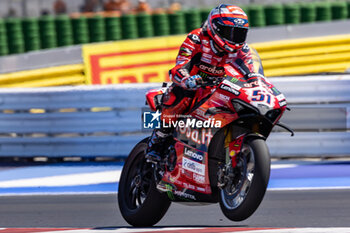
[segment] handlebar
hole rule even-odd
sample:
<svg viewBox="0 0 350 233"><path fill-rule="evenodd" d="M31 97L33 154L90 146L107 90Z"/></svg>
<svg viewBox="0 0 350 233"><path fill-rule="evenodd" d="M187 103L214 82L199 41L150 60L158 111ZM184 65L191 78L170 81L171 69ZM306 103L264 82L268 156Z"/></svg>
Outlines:
<svg viewBox="0 0 350 233"><path fill-rule="evenodd" d="M203 82L200 86L202 87L215 86L222 82L224 78L225 77L206 77L205 80L207 80Z"/></svg>

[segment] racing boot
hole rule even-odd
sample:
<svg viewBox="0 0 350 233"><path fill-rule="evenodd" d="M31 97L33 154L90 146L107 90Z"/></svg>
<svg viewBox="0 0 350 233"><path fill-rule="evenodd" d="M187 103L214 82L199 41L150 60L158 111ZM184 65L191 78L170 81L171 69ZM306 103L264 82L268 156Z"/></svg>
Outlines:
<svg viewBox="0 0 350 233"><path fill-rule="evenodd" d="M159 129L155 129L152 134L148 142L148 147L146 151L146 156L147 162L157 163L161 161L164 155L162 152L164 145L163 145L166 140L170 135L171 137L171 133L169 130Z"/></svg>

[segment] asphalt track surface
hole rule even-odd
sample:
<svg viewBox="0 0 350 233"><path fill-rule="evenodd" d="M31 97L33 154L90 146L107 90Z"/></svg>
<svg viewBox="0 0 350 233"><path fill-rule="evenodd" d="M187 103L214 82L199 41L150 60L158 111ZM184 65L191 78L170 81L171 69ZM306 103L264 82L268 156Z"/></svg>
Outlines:
<svg viewBox="0 0 350 233"><path fill-rule="evenodd" d="M221 227L225 226L236 227L275 227L279 228L288 227L350 227L350 189L334 189L332 190L312 190L268 191L259 209L247 220L240 222L233 222L225 218L218 205L198 206L185 206L177 203L173 203L164 218L155 227ZM0 226L8 228L22 228L39 227L58 228L62 227L81 228L92 228L103 227L120 228L129 227L120 214L117 204L117 198L115 194L90 194L86 195L44 195L22 196L0 196Z"/></svg>

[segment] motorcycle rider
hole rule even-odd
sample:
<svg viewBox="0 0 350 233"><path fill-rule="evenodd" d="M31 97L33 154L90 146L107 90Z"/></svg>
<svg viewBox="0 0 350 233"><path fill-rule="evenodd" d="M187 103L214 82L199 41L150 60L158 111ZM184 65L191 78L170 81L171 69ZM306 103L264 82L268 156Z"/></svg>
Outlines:
<svg viewBox="0 0 350 233"><path fill-rule="evenodd" d="M256 68L253 63L252 54L251 50L245 41L249 27L248 18L244 11L238 6L222 4L211 11L206 22L201 27L190 32L180 48L176 61L176 66L169 71L170 78L173 82L164 95L162 101L162 112L161 119L167 122L177 120L177 114L183 114L188 111L195 93L201 85L206 79L215 77L222 78L225 74L225 65L229 64L240 70L243 74L250 77L260 75L254 72L263 73L261 68ZM162 160L162 147L167 137L172 135L173 129L164 128L154 130L149 140L146 155L147 160L151 162L156 162Z"/></svg>

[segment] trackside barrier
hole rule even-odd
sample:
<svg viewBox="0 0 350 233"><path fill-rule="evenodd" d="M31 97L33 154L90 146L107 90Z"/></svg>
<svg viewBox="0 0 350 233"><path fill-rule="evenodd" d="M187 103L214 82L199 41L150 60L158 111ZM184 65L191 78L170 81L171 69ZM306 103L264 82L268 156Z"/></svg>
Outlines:
<svg viewBox="0 0 350 233"><path fill-rule="evenodd" d="M295 130L295 136L291 138L289 133L282 132L278 127L274 128L279 132L273 132L270 136L267 141L272 156L277 157L307 156L312 157L317 157L350 156L350 91L350 76L339 76L326 77L318 76L291 78L282 78L277 80L271 79L278 89L285 95L291 111L287 111L281 120Z"/></svg>
<svg viewBox="0 0 350 233"><path fill-rule="evenodd" d="M129 40L114 42L85 45L80 50L84 56L84 64L66 65L42 69L0 74L0 87L40 87L66 85L131 83L160 82L168 80L168 70L175 64L175 60L180 44L184 41L185 35L162 37L134 40ZM350 35L341 35L339 36L331 36L257 43L250 44L259 52L266 76L273 76L296 75L329 72L346 72L350 67ZM10 70L13 60L9 59L0 58L3 69ZM72 54L67 57L74 56L74 62L83 62L75 60L79 49L74 45ZM61 51L57 56L63 62L66 53ZM37 56L32 59L45 60L45 56ZM38 62L27 61L34 66L38 66ZM45 52L52 57L54 53ZM28 59L18 59L23 62Z"/></svg>
<svg viewBox="0 0 350 233"><path fill-rule="evenodd" d="M329 36L314 38L310 38L280 41L257 43L251 45L259 52L265 72L265 76L274 76L297 75L318 73L331 72L346 72L350 67L350 35Z"/></svg>
<svg viewBox="0 0 350 233"><path fill-rule="evenodd" d="M55 67L45 68L35 70L21 71L12 73L4 74L0 74L0 87L4 88L13 87L42 87L51 86L74 85L80 85L85 84L85 76L83 72L84 66L81 64L74 64L72 65L68 65Z"/></svg>
<svg viewBox="0 0 350 233"><path fill-rule="evenodd" d="M156 82L167 81L168 76L167 73L170 68L174 66L174 60L178 52L179 46L184 41L184 36L174 36L172 37L163 37L148 39L124 41L102 44L93 44L83 46L84 61L87 79L89 84L114 84L128 82ZM266 77L274 76L297 75L330 72L345 72L350 66L350 35L338 35L313 38L275 41L271 42L253 43L249 45L257 50L261 58Z"/></svg>
<svg viewBox="0 0 350 233"><path fill-rule="evenodd" d="M115 156L126 155L134 143L145 136L138 135L141 128L141 123L140 119L141 109L145 102L144 95L147 85L140 87L121 85L119 86L109 86L97 87L87 86L52 88L3 89L0 92L0 130L1 134L0 141L0 156L46 156L50 157L71 156Z"/></svg>
<svg viewBox="0 0 350 233"><path fill-rule="evenodd" d="M64 87L14 89L0 89L0 156L5 157L11 156L28 157L38 156L55 157L68 157L75 156L90 157L105 156L122 157L126 156L138 141L150 134L141 132L141 109L144 105L144 95L147 90L159 87L161 84L126 84L120 85ZM350 119L349 115L350 107L350 77L342 76L334 76L331 78L323 77L271 79L278 89L284 93L293 111L286 113L282 121L287 124L296 131L295 137L290 137L288 133L280 131L273 132L267 142L273 157L300 156L350 156Z"/></svg>

